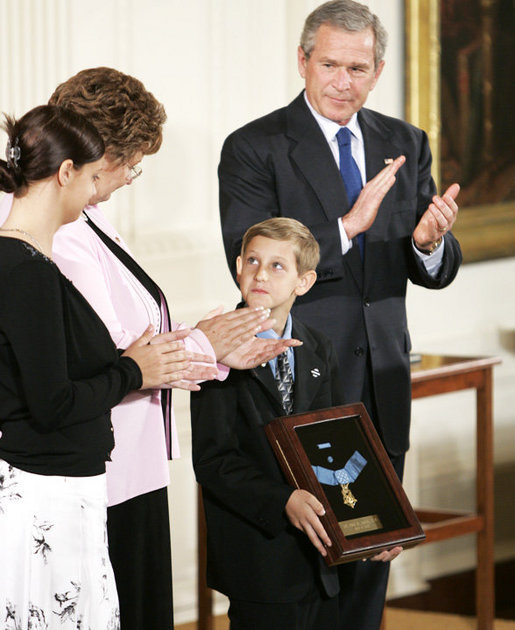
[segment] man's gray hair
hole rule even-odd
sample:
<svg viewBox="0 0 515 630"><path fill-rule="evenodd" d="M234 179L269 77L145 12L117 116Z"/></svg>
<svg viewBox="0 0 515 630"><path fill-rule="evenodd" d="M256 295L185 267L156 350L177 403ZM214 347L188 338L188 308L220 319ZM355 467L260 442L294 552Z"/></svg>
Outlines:
<svg viewBox="0 0 515 630"><path fill-rule="evenodd" d="M375 40L374 62L376 69L384 57L388 35L377 16L371 12L367 6L352 0L331 0L317 7L306 19L302 33L300 44L308 60L315 45L316 34L321 24L328 24L342 29L349 32L359 32L371 27L374 34Z"/></svg>

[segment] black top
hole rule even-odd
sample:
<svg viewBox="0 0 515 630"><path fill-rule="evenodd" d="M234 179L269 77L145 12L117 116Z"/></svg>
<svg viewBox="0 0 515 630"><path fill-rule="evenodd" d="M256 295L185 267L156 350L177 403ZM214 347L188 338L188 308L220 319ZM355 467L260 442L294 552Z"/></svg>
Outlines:
<svg viewBox="0 0 515 630"><path fill-rule="evenodd" d="M128 357L120 357L105 326L79 291L60 272L55 264L28 244L18 239L1 237L0 242L0 398L0 457L17 468L38 474L78 476L102 474L114 443L109 411L131 390L141 386L141 373L136 363Z"/></svg>

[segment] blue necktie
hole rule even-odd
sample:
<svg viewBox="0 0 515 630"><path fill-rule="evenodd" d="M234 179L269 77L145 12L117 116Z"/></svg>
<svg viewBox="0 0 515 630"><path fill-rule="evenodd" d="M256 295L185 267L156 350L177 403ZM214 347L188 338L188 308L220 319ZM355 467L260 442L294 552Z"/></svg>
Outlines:
<svg viewBox="0 0 515 630"><path fill-rule="evenodd" d="M362 188L362 183L360 171L352 155L351 148L351 131L346 127L342 127L336 135L338 143L340 156L340 172L346 189L350 207L352 207L359 195ZM360 252L362 262L364 258L364 233L359 233L356 238Z"/></svg>

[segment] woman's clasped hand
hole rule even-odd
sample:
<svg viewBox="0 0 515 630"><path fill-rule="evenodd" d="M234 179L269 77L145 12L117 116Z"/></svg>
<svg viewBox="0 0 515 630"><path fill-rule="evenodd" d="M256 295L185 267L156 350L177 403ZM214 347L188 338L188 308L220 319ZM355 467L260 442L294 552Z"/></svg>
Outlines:
<svg viewBox="0 0 515 630"><path fill-rule="evenodd" d="M209 355L187 351L182 340L190 334L191 329L187 328L155 335L151 324L140 338L125 350L122 356L128 356L136 362L142 374L142 382L141 389L174 387L194 391L200 389L195 381L211 380L217 376L217 370L213 360Z"/></svg>

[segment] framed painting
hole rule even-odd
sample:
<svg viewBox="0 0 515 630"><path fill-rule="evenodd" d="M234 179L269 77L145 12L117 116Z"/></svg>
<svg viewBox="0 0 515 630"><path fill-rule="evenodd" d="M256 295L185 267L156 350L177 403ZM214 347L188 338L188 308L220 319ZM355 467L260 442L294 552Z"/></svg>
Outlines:
<svg viewBox="0 0 515 630"><path fill-rule="evenodd" d="M515 115L515 91L512 86L515 67L513 48L514 5L512 0L405 0L406 62L406 119L428 133L434 159L433 174L439 191L443 191L455 180L462 186L458 199L460 212L453 231L462 246L465 262L473 262L515 255Z"/></svg>
<svg viewBox="0 0 515 630"><path fill-rule="evenodd" d="M325 514L320 519L332 543L327 549L326 563L332 565L369 557L397 546L412 547L426 539L423 531L363 404L353 404L276 418L265 427L266 434L288 482L293 486L309 491L318 498L325 508Z"/></svg>

